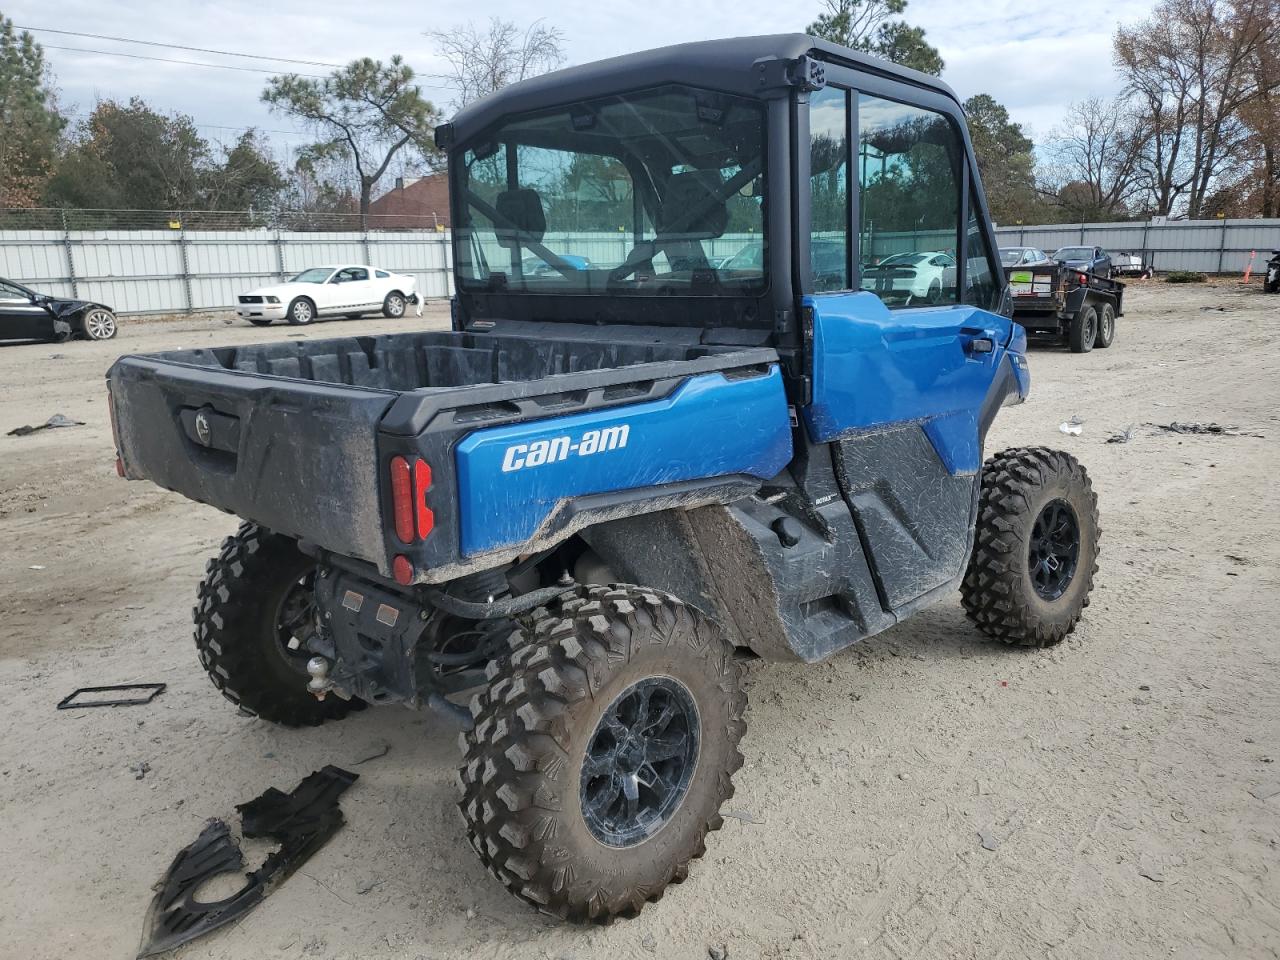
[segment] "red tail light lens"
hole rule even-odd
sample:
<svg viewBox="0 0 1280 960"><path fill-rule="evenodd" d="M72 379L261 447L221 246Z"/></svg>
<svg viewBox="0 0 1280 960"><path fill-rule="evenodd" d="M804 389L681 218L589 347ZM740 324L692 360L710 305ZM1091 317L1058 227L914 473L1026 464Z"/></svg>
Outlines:
<svg viewBox="0 0 1280 960"><path fill-rule="evenodd" d="M404 457L396 456L390 461L390 473L392 492L393 520L397 535L403 543L413 543L415 532L412 483L408 461Z"/></svg>
<svg viewBox="0 0 1280 960"><path fill-rule="evenodd" d="M1088 281L1088 276L1084 273L1078 273L1078 280L1081 285L1087 285Z"/></svg>
<svg viewBox="0 0 1280 960"><path fill-rule="evenodd" d="M393 561L393 575L397 583L407 586L412 583L414 575L414 570L411 561L406 557L402 555L397 555Z"/></svg>
<svg viewBox="0 0 1280 960"><path fill-rule="evenodd" d="M434 524L434 513L426 504L425 496L431 486L432 478L431 468L426 462L416 458L413 470L414 492L413 503L416 521L416 530L418 538L425 540L433 530Z"/></svg>
<svg viewBox="0 0 1280 960"><path fill-rule="evenodd" d="M392 518L397 536L405 545L426 539L434 529L434 513L426 502L426 495L432 484L432 473L429 463L419 458L408 459L402 456L394 456L390 462L390 474L392 497Z"/></svg>

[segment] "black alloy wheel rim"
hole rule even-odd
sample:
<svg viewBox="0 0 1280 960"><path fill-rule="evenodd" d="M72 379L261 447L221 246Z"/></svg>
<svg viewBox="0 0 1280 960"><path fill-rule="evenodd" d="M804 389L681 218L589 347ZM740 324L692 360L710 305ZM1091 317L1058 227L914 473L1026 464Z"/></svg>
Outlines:
<svg viewBox="0 0 1280 960"><path fill-rule="evenodd" d="M696 767L700 743L699 717L691 694L683 684L669 677L649 677L630 686L607 707L587 745L580 776L580 802L584 820L593 836L608 847L631 847L653 836L672 818L686 795Z"/></svg>
<svg viewBox="0 0 1280 960"><path fill-rule="evenodd" d="M289 667L303 675L307 675L306 664L312 655L305 645L315 628L314 569L302 576L287 589L279 605L276 620L276 647L281 657Z"/></svg>
<svg viewBox="0 0 1280 960"><path fill-rule="evenodd" d="M1075 574L1078 561L1080 540L1078 523L1074 510L1065 500L1055 499L1046 504L1035 521L1030 540L1028 566L1036 593L1044 600L1055 601L1065 593Z"/></svg>

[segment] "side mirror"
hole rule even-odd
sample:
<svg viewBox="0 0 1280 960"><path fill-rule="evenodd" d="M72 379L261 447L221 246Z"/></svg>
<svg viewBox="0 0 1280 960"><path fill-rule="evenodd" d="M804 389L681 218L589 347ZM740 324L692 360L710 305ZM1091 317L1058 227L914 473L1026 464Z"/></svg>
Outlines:
<svg viewBox="0 0 1280 960"><path fill-rule="evenodd" d="M329 282L331 284L339 284L343 282L342 278L336 274Z"/></svg>

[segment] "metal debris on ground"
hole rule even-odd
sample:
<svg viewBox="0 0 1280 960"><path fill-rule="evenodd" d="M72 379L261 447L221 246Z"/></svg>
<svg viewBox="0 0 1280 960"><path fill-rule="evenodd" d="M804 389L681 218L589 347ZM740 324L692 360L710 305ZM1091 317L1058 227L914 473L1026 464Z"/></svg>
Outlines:
<svg viewBox="0 0 1280 960"><path fill-rule="evenodd" d="M1108 444L1123 444L1131 441L1134 428L1132 423L1121 432L1112 432L1104 442Z"/></svg>
<svg viewBox="0 0 1280 960"><path fill-rule="evenodd" d="M280 845L257 870L245 874L245 883L238 892L211 904L195 899L200 887L215 876L244 870L244 857L224 820L210 819L196 840L179 852L161 880L147 914L139 959L169 951L235 920L257 905L328 841L345 822L337 800L359 776L329 765L308 776L288 795L270 787L257 799L238 805L244 837L274 839Z"/></svg>
<svg viewBox="0 0 1280 960"><path fill-rule="evenodd" d="M143 705L148 704L167 689L166 683L133 683L79 688L58 702L57 709L62 710L98 707L109 707ZM88 699L78 702L78 698L86 695L123 692L141 691L133 696L104 699Z"/></svg>
<svg viewBox="0 0 1280 960"><path fill-rule="evenodd" d="M69 427L84 425L84 421L77 421L60 414L55 414L43 424L35 426L29 425L23 425L7 432L9 436L26 436L39 431L47 429Z"/></svg>
<svg viewBox="0 0 1280 960"><path fill-rule="evenodd" d="M1238 426L1226 426L1211 422L1207 423L1195 422L1179 422L1175 421L1168 424L1153 424L1151 425L1165 432L1188 435L1220 435L1262 437L1261 434L1241 432Z"/></svg>

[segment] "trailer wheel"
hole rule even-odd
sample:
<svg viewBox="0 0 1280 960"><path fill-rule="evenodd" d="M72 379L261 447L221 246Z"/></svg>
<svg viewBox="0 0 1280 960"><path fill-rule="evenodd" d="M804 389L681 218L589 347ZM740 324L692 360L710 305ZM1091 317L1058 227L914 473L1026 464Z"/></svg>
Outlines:
<svg viewBox="0 0 1280 960"><path fill-rule="evenodd" d="M1100 349L1110 347L1114 339L1116 318L1114 307L1109 303L1104 303L1099 317L1095 346Z"/></svg>
<svg viewBox="0 0 1280 960"><path fill-rule="evenodd" d="M460 806L470 842L490 871L515 895L541 911L574 922L608 922L618 916L631 917L687 876L690 862L704 854L706 833L721 827L720 805L734 794L731 777L744 763L737 746L745 730L746 697L732 646L712 622L674 597L647 588L583 586L528 616L510 640L510 653L489 665L489 686L471 701L475 728L461 735Z"/></svg>
<svg viewBox="0 0 1280 960"><path fill-rule="evenodd" d="M1057 644L1073 631L1089 601L1095 575L1100 534L1097 499L1085 468L1070 454L1045 448L1020 448L1001 451L984 464L973 552L961 585L962 604L968 617L987 635L1006 644L1040 647Z"/></svg>
<svg viewBox="0 0 1280 960"><path fill-rule="evenodd" d="M1098 318L1096 309L1091 305L1085 303L1072 319L1068 336L1068 342L1071 351L1077 353L1089 352L1095 344L1098 325Z"/></svg>
<svg viewBox="0 0 1280 960"><path fill-rule="evenodd" d="M298 551L296 541L247 522L223 542L219 555L208 562L194 611L196 645L201 663L218 691L244 713L287 727L314 725L341 718L364 705L362 701L342 699L333 694L320 701L308 692L306 663L311 655L299 643L308 626L315 561Z"/></svg>

